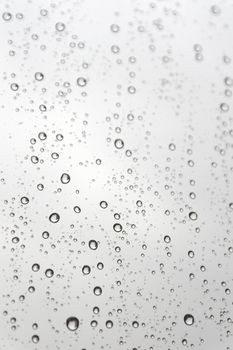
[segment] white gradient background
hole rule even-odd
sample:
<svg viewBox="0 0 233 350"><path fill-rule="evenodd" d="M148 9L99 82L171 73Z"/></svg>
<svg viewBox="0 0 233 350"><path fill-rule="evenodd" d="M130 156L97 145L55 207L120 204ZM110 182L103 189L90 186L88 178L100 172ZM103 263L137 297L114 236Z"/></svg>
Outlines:
<svg viewBox="0 0 233 350"><path fill-rule="evenodd" d="M37 349L87 350L96 349L178 349L233 350L232 325L227 319L233 317L232 295L226 295L220 282L225 281L228 288L232 289L233 257L228 248L233 246L232 227L233 211L229 209L229 203L233 202L232 139L228 132L232 127L232 97L224 97L224 77L233 76L232 63L223 63L223 55L233 58L233 1L178 1L88 0L82 1L2 0L0 4L1 13L8 11L13 14L10 22L0 21L1 42L0 59L1 74L0 97L0 173L1 226L0 245L0 349L14 350ZM81 323L77 332L69 332L65 325L66 318L72 315L78 317ZM112 215L116 212L120 214L124 234L116 234L111 227L116 221ZM191 328L184 325L183 318L187 312L195 316L195 323ZM203 60L199 62L195 59L194 44L202 45ZM68 185L61 185L60 176L64 171L70 173L71 181ZM51 224L47 218L53 212L58 212L62 219L56 224ZM91 251L87 246L91 238L100 241L98 251ZM117 137L124 139L124 150L114 149L114 141ZM89 79L84 89L77 86L76 79L81 76ZM92 267L91 275L83 276L81 269L85 263ZM66 30L60 33L54 29L57 22L65 22ZM95 297L92 291L97 284L103 288L103 295ZM51 266L55 273L52 279L45 278L44 271ZM226 113L221 112L219 107L222 102L229 103L230 110ZM41 82L35 81L34 72L42 72L46 78ZM198 213L198 221L189 221L188 214L193 210ZM27 206L22 206L19 199L26 195L31 200ZM212 5L218 5L222 11L218 16L211 12ZM120 27L119 33L111 33L110 26L116 22ZM29 159L36 154L43 163L35 165ZM40 263L40 272L34 273L31 269L32 263ZM19 84L18 92L10 91L10 85L13 81ZM33 334L39 334L40 342L33 345L31 338ZM121 51L117 54L111 53L111 45L118 45ZM47 135L46 141L40 141L37 136L43 130ZM16 330L11 330L10 317L16 317ZM104 210L99 207L100 200L108 201L108 208ZM50 238L44 241L40 234L46 230L50 232ZM101 310L98 316L93 315L92 309L96 304ZM106 329L105 323L110 318L114 324L112 329ZM162 238L169 233L172 242L166 245ZM130 85L136 86L136 93L132 95L127 92ZM47 113L40 112L39 104L47 104ZM78 204L83 211L76 215L72 208ZM14 235L20 237L20 243L14 244L10 241ZM51 157L51 152L58 152L60 156L55 162ZM99 321L95 330L89 325L92 319ZM42 8L49 10L46 18L39 15ZM101 260L105 270L99 271L95 265ZM64 141L56 142L57 133L63 133ZM132 158L125 157L125 149L132 150ZM131 326L135 319L141 324L136 330ZM127 113L133 113L135 117L132 122L127 120ZM186 253L194 249L195 257L191 260ZM136 64L129 63L129 56L136 56ZM37 183L44 183L43 192L37 190ZM36 288L32 295L27 290L31 284ZM191 158L196 164L191 168L186 164ZM169 143L177 145L174 152L169 150ZM191 191L196 193L196 200L188 198ZM63 86L64 82L70 82L70 92ZM38 139L33 148L30 142L31 137ZM137 199L143 202L142 208L136 208ZM21 12L25 17L20 20L14 16ZM121 253L115 253L115 246L121 246ZM189 273L195 273L195 279L190 282ZM39 324L38 330L31 329L34 322ZM181 343L184 338L189 342L185 348ZM26 296L24 302L18 301L21 294ZM155 27L155 21L161 22L162 28ZM200 272L200 265L205 265L206 271ZM15 51L14 58L9 55L10 49ZM120 135L115 132L116 126L121 128ZM195 179L195 186L190 186L190 179ZM95 163L99 157L102 161L101 166ZM166 246L173 256L167 257ZM83 68L84 61L90 65L87 69ZM77 46L80 42L85 44L83 49ZM171 211L169 217L163 213L167 210ZM130 77L129 72L135 72L135 77ZM114 118L114 113L119 113L119 119ZM115 311L122 307L121 315ZM218 149L226 151L222 156ZM131 167L132 175L126 172Z"/></svg>

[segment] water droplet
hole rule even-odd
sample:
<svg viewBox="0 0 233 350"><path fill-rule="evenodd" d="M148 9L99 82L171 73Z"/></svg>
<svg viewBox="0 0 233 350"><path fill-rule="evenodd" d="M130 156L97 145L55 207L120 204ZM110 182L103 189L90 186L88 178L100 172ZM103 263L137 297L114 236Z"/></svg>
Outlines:
<svg viewBox="0 0 233 350"><path fill-rule="evenodd" d="M139 323L137 321L133 321L132 324L133 328L138 328L139 327Z"/></svg>
<svg viewBox="0 0 233 350"><path fill-rule="evenodd" d="M32 325L32 329L34 329L34 330L38 329L38 324L37 323L33 323Z"/></svg>
<svg viewBox="0 0 233 350"><path fill-rule="evenodd" d="M36 72L35 74L35 78L37 81L41 81L45 78L44 77L43 73L39 72Z"/></svg>
<svg viewBox="0 0 233 350"><path fill-rule="evenodd" d="M113 226L114 231L119 233L120 232L122 231L122 225L118 223L115 223Z"/></svg>
<svg viewBox="0 0 233 350"><path fill-rule="evenodd" d="M108 203L106 201L102 201L100 202L100 206L102 209L106 209L108 207Z"/></svg>
<svg viewBox="0 0 233 350"><path fill-rule="evenodd" d="M41 9L40 12L41 16L45 16L43 17L47 16L48 12L46 9Z"/></svg>
<svg viewBox="0 0 233 350"><path fill-rule="evenodd" d="M104 268L104 264L101 262L100 261L97 265L97 267L100 271L101 270Z"/></svg>
<svg viewBox="0 0 233 350"><path fill-rule="evenodd" d="M40 265L36 263L32 265L32 271L34 272L38 272L40 269Z"/></svg>
<svg viewBox="0 0 233 350"><path fill-rule="evenodd" d="M115 33L119 32L120 28L119 25L115 24L112 24L111 27L110 26L112 32Z"/></svg>
<svg viewBox="0 0 233 350"><path fill-rule="evenodd" d="M136 203L137 207L142 207L142 201L140 200L139 199Z"/></svg>
<svg viewBox="0 0 233 350"><path fill-rule="evenodd" d="M193 315L189 314L186 314L184 317L184 323L189 326L193 325L194 323L194 319Z"/></svg>
<svg viewBox="0 0 233 350"><path fill-rule="evenodd" d="M73 208L75 213L80 213L81 212L81 208L78 206L76 206Z"/></svg>
<svg viewBox="0 0 233 350"><path fill-rule="evenodd" d="M106 328L111 329L113 326L113 322L111 320L107 320L106 323Z"/></svg>
<svg viewBox="0 0 233 350"><path fill-rule="evenodd" d="M49 237L49 232L45 231L42 233L42 237L45 239L48 239Z"/></svg>
<svg viewBox="0 0 233 350"><path fill-rule="evenodd" d="M195 257L194 256L194 252L190 250L189 252L188 250L188 256L191 258Z"/></svg>
<svg viewBox="0 0 233 350"><path fill-rule="evenodd" d="M33 164L37 164L39 162L39 158L37 156L33 156L31 157L31 161Z"/></svg>
<svg viewBox="0 0 233 350"><path fill-rule="evenodd" d="M136 92L136 88L133 86L129 86L128 88L128 92L131 94L135 94Z"/></svg>
<svg viewBox="0 0 233 350"><path fill-rule="evenodd" d="M95 306L93 309L93 313L96 314L98 314L100 310L99 307Z"/></svg>
<svg viewBox="0 0 233 350"><path fill-rule="evenodd" d="M59 154L57 152L53 152L51 155L52 158L54 159L58 159L59 158Z"/></svg>
<svg viewBox="0 0 233 350"><path fill-rule="evenodd" d="M41 191L44 189L44 185L42 184L38 184L37 187L38 190Z"/></svg>
<svg viewBox="0 0 233 350"><path fill-rule="evenodd" d="M86 86L87 82L87 80L83 77L79 77L77 80L77 84L79 87L83 87Z"/></svg>
<svg viewBox="0 0 233 350"><path fill-rule="evenodd" d="M164 236L164 242L166 243L170 243L171 241L171 239L169 235L165 235L167 236Z"/></svg>
<svg viewBox="0 0 233 350"><path fill-rule="evenodd" d="M47 137L46 133L44 132L40 132L38 135L39 139L42 141L44 141Z"/></svg>
<svg viewBox="0 0 233 350"><path fill-rule="evenodd" d="M68 184L70 181L70 175L66 173L63 173L61 177L61 182L64 184Z"/></svg>
<svg viewBox="0 0 233 350"><path fill-rule="evenodd" d="M39 341L39 336L37 335L33 335L32 338L31 338L33 343L37 344Z"/></svg>
<svg viewBox="0 0 233 350"><path fill-rule="evenodd" d="M68 330L72 331L76 331L78 329L79 325L79 321L76 317L72 316L70 317L66 320L66 326L68 329Z"/></svg>
<svg viewBox="0 0 233 350"><path fill-rule="evenodd" d="M194 221L197 220L198 216L196 212L190 212L189 214L189 218Z"/></svg>
<svg viewBox="0 0 233 350"><path fill-rule="evenodd" d="M221 111L224 112L228 112L229 110L229 105L226 103L221 103L220 106Z"/></svg>
<svg viewBox="0 0 233 350"><path fill-rule="evenodd" d="M96 250L98 247L98 243L94 240L90 240L89 243L89 248L93 250Z"/></svg>
<svg viewBox="0 0 233 350"><path fill-rule="evenodd" d="M85 275L86 275L90 274L91 270L90 266L86 265L84 265L82 269L82 273Z"/></svg>
<svg viewBox="0 0 233 350"><path fill-rule="evenodd" d="M101 287L97 286L96 286L93 291L96 296L100 296L102 294L102 290Z"/></svg>
<svg viewBox="0 0 233 350"><path fill-rule="evenodd" d="M231 86L233 86L233 79L230 77L226 77L224 80L225 84L230 87Z"/></svg>
<svg viewBox="0 0 233 350"><path fill-rule="evenodd" d="M63 136L62 134L58 134L57 133L56 138L58 141L62 141L64 137Z"/></svg>
<svg viewBox="0 0 233 350"><path fill-rule="evenodd" d="M114 142L115 147L118 149L122 149L124 147L124 143L122 139L116 139Z"/></svg>
<svg viewBox="0 0 233 350"><path fill-rule="evenodd" d="M60 32L64 31L65 29L65 24L62 22L57 22L55 25L55 29Z"/></svg>
<svg viewBox="0 0 233 350"><path fill-rule="evenodd" d="M173 151L177 148L176 147L174 143L170 143L169 146L169 150Z"/></svg>
<svg viewBox="0 0 233 350"><path fill-rule="evenodd" d="M60 219L60 217L58 213L52 213L49 217L50 222L55 223L57 223Z"/></svg>
<svg viewBox="0 0 233 350"><path fill-rule="evenodd" d="M204 272L206 271L206 268L203 264L200 268L201 271Z"/></svg>
<svg viewBox="0 0 233 350"><path fill-rule="evenodd" d="M45 274L47 278L49 278L53 277L54 273L55 272L51 269L46 269Z"/></svg>
<svg viewBox="0 0 233 350"><path fill-rule="evenodd" d="M211 10L212 14L217 15L219 15L221 12L221 8L219 6L215 5L213 5L212 7L211 5Z"/></svg>
<svg viewBox="0 0 233 350"><path fill-rule="evenodd" d="M25 196L21 198L21 202L24 206L25 205L29 203L29 201L28 197L25 197Z"/></svg>
<svg viewBox="0 0 233 350"><path fill-rule="evenodd" d="M18 91L19 87L20 86L16 83L12 83L10 86L12 91Z"/></svg>
<svg viewBox="0 0 233 350"><path fill-rule="evenodd" d="M12 17L12 14L9 12L4 12L2 15L3 20L6 21L10 21Z"/></svg>

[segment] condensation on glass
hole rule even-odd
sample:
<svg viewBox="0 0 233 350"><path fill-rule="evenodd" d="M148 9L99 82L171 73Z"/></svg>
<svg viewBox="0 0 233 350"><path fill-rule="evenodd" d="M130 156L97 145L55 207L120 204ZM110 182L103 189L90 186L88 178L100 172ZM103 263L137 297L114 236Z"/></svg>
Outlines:
<svg viewBox="0 0 233 350"><path fill-rule="evenodd" d="M2 0L0 6L1 49L0 54L0 224L0 350L97 350L180 350L184 349L233 350L233 224L233 121L232 106L233 69L232 62L233 2L229 0L180 0L100 0L63 0L59 1L29 0Z"/></svg>

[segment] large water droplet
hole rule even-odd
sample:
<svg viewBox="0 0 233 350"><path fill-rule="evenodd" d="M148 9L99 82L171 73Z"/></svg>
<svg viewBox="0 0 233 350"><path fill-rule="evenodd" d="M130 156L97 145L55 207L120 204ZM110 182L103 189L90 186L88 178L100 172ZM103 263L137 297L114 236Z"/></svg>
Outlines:
<svg viewBox="0 0 233 350"><path fill-rule="evenodd" d="M67 328L71 331L74 331L78 329L79 325L79 321L76 317L72 316L70 317L66 320L66 324Z"/></svg>
<svg viewBox="0 0 233 350"><path fill-rule="evenodd" d="M194 319L193 315L189 314L186 314L184 317L184 321L186 325L190 326L194 324Z"/></svg>
<svg viewBox="0 0 233 350"><path fill-rule="evenodd" d="M58 213L52 213L49 217L50 222L55 223L57 223L60 219L60 217Z"/></svg>
<svg viewBox="0 0 233 350"><path fill-rule="evenodd" d="M118 149L122 149L124 147L124 143L122 139L116 139L114 142L115 147Z"/></svg>
<svg viewBox="0 0 233 350"><path fill-rule="evenodd" d="M198 216L196 212L190 212L189 214L189 218L194 221L197 220Z"/></svg>

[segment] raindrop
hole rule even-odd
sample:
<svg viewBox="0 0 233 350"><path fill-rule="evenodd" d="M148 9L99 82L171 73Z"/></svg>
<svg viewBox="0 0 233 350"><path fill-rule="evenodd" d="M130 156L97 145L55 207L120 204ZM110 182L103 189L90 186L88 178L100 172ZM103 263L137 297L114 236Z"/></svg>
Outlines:
<svg viewBox="0 0 233 350"><path fill-rule="evenodd" d="M94 240L90 240L89 243L89 248L93 250L96 250L98 247L98 243Z"/></svg>
<svg viewBox="0 0 233 350"><path fill-rule="evenodd" d="M108 207L108 203L106 201L102 201L100 202L100 206L102 209L106 209Z"/></svg>
<svg viewBox="0 0 233 350"><path fill-rule="evenodd" d="M49 232L45 231L42 233L42 237L45 239L48 239L49 237Z"/></svg>
<svg viewBox="0 0 233 350"><path fill-rule="evenodd" d="M115 33L119 32L120 28L119 25L115 24L112 24L111 27L110 26L112 32Z"/></svg>
<svg viewBox="0 0 233 350"><path fill-rule="evenodd" d="M65 29L65 24L62 22L57 22L55 25L55 29L60 32L64 31Z"/></svg>
<svg viewBox="0 0 233 350"><path fill-rule="evenodd" d="M43 73L39 72L36 72L35 74L35 78L37 81L41 81L45 78L44 77Z"/></svg>
<svg viewBox="0 0 233 350"><path fill-rule="evenodd" d="M114 231L118 233L122 231L122 225L118 223L115 223L113 226Z"/></svg>
<svg viewBox="0 0 233 350"><path fill-rule="evenodd" d="M91 270L90 266L86 265L84 265L82 269L82 273L85 275L86 275L90 274Z"/></svg>
<svg viewBox="0 0 233 350"><path fill-rule="evenodd" d="M46 277L49 278L53 277L54 273L55 272L51 269L47 269L45 272Z"/></svg>
<svg viewBox="0 0 233 350"><path fill-rule="evenodd" d="M136 92L136 88L133 86L129 86L128 88L128 92L131 94L135 94Z"/></svg>
<svg viewBox="0 0 233 350"><path fill-rule="evenodd" d="M44 132L40 132L38 135L39 139L42 141L44 141L47 137L46 133Z"/></svg>
<svg viewBox="0 0 233 350"><path fill-rule="evenodd" d="M194 323L194 319L193 315L189 314L186 314L184 317L184 323L189 326L193 325Z"/></svg>
<svg viewBox="0 0 233 350"><path fill-rule="evenodd" d="M50 222L55 223L57 223L60 219L60 217L58 213L52 213L49 217Z"/></svg>
<svg viewBox="0 0 233 350"><path fill-rule="evenodd" d="M113 322L111 320L107 320L106 323L106 328L111 329L113 326Z"/></svg>
<svg viewBox="0 0 233 350"><path fill-rule="evenodd" d="M196 212L190 212L189 215L190 220L194 220L193 221L197 220L198 216Z"/></svg>
<svg viewBox="0 0 233 350"><path fill-rule="evenodd" d="M79 87L83 87L86 86L87 82L87 80L83 77L79 77L77 80L77 84Z"/></svg>
<svg viewBox="0 0 233 350"><path fill-rule="evenodd" d="M80 213L81 212L81 208L78 206L76 206L73 208L75 213Z"/></svg>
<svg viewBox="0 0 233 350"><path fill-rule="evenodd" d="M173 151L177 148L176 147L174 143L170 143L169 146L169 150Z"/></svg>
<svg viewBox="0 0 233 350"><path fill-rule="evenodd" d="M97 286L96 286L93 291L96 296L100 296L102 294L102 290L101 287Z"/></svg>
<svg viewBox="0 0 233 350"><path fill-rule="evenodd" d="M8 12L4 12L2 15L3 20L6 21L10 21L12 17L12 14Z"/></svg>
<svg viewBox="0 0 233 350"><path fill-rule="evenodd" d="M191 258L195 257L194 256L194 252L190 250L189 252L188 250L188 256Z"/></svg>
<svg viewBox="0 0 233 350"><path fill-rule="evenodd" d="M66 326L68 329L68 330L72 331L76 331L78 329L79 325L79 321L76 317L72 316L70 317L66 320Z"/></svg>
<svg viewBox="0 0 233 350"><path fill-rule="evenodd" d="M21 202L24 206L25 205L29 203L29 201L28 197L25 197L25 196L21 198Z"/></svg>
<svg viewBox="0 0 233 350"><path fill-rule="evenodd" d="M219 15L221 12L221 10L219 6L215 5L213 5L212 7L211 5L211 10L212 14L217 15Z"/></svg>
<svg viewBox="0 0 233 350"><path fill-rule="evenodd" d="M70 181L70 175L66 173L63 173L61 177L61 182L64 184L68 184Z"/></svg>
<svg viewBox="0 0 233 350"><path fill-rule="evenodd" d="M34 272L38 272L40 269L40 265L36 263L32 265L32 271Z"/></svg>
<svg viewBox="0 0 233 350"><path fill-rule="evenodd" d="M12 91L18 91L19 87L19 85L15 83L12 83L10 86Z"/></svg>
<svg viewBox="0 0 233 350"><path fill-rule="evenodd" d="M122 139L116 139L114 142L115 147L118 149L122 149L124 147L124 143Z"/></svg>
<svg viewBox="0 0 233 350"><path fill-rule="evenodd" d="M139 323L137 321L133 321L132 324L133 328L138 328L139 327Z"/></svg>
<svg viewBox="0 0 233 350"><path fill-rule="evenodd" d="M166 243L170 243L171 241L171 239L169 235L165 235L167 236L164 236L164 242Z"/></svg>
<svg viewBox="0 0 233 350"><path fill-rule="evenodd" d="M32 338L31 338L33 343L37 344L39 341L39 336L37 335L33 335Z"/></svg>

